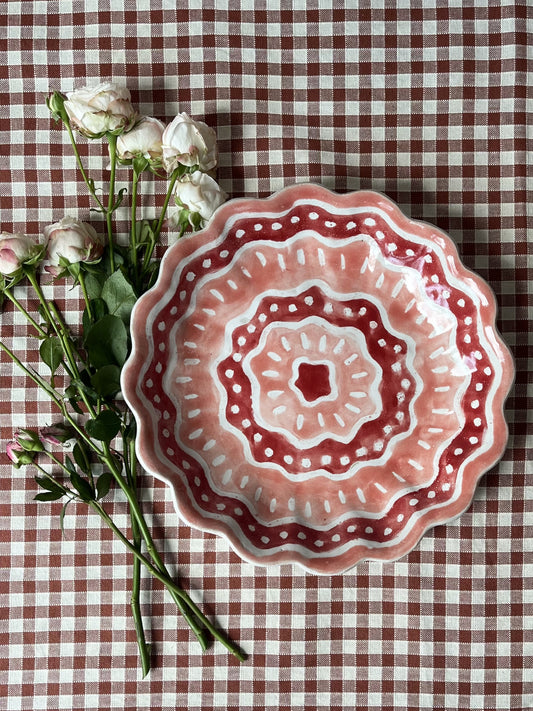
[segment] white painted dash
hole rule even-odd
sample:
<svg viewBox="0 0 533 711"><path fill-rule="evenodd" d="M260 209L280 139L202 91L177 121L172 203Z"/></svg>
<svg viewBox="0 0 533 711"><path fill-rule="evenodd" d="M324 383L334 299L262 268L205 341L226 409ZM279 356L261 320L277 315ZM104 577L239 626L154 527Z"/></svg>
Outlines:
<svg viewBox="0 0 533 711"><path fill-rule="evenodd" d="M285 350L285 351L290 352L291 350L291 346L289 342L285 336L282 336L281 341L282 345Z"/></svg>
<svg viewBox="0 0 533 711"><path fill-rule="evenodd" d="M392 297L395 298L398 296L405 283L403 278L397 282L392 291Z"/></svg>
<svg viewBox="0 0 533 711"><path fill-rule="evenodd" d="M351 376L352 379L359 379L367 376L368 374L368 372L364 371L359 371L361 372L353 373Z"/></svg>
<svg viewBox="0 0 533 711"><path fill-rule="evenodd" d="M345 339L340 339L336 346L334 347L333 352L335 354L339 354L342 350L345 344Z"/></svg>
<svg viewBox="0 0 533 711"><path fill-rule="evenodd" d="M210 289L210 293L217 299L222 302L224 302L224 297L222 293L216 289Z"/></svg>

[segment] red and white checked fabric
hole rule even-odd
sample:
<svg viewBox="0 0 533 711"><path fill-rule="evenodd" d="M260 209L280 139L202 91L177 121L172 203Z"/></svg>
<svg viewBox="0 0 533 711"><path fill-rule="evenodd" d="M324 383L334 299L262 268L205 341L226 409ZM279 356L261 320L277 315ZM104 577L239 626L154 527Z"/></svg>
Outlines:
<svg viewBox="0 0 533 711"><path fill-rule="evenodd" d="M98 3L6 0L0 6L0 229L35 234L67 213L88 220L90 201L76 168L66 134L53 125L43 100L52 89L66 90L104 78L125 82L141 111L169 121L179 110L205 121L217 131L220 150L219 182L231 196L265 196L291 183L311 181L340 192L369 188L386 193L411 217L432 222L453 236L465 263L492 284L500 306L498 325L516 360L516 382L508 399L509 445L501 462L482 479L470 509L458 520L430 531L411 554L393 563L364 562L343 576L318 577L288 566L264 570L242 562L222 539L196 532L177 519L166 487L145 476L141 493L156 538L187 590L250 655L241 665L217 645L203 655L160 587L145 579L142 592L155 666L146 680L140 680L134 631L129 611L130 558L85 508L72 506L60 535L57 504L33 502L36 486L28 469L12 470L5 456L1 460L0 542L0 710L202 709L367 709L371 711L533 709L533 539L532 322L531 181L527 152L531 131L531 3L487 0L327 2L323 0L246 0L237 7L214 0L102 0ZM53 420L50 405L3 355L0 359L0 432L3 449L16 427ZM0 338L38 368L36 350L19 316L6 304L0 318ZM79 319L78 293L54 286L54 295L73 324ZM82 146L95 180L106 175L100 143ZM163 186L147 181L142 205L148 212L163 201ZM119 525L127 526L126 507L118 493L110 505ZM127 206L117 224L125 230Z"/></svg>

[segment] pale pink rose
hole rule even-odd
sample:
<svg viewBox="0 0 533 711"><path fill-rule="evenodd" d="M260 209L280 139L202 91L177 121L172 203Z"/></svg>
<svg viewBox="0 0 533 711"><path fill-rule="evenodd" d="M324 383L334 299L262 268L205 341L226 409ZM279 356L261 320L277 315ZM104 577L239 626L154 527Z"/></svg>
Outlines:
<svg viewBox="0 0 533 711"><path fill-rule="evenodd" d="M131 98L129 90L125 87L109 82L104 82L92 87L87 86L68 93L64 106L72 126L85 136L89 138L98 138L108 133L118 135L132 128L138 116L131 104Z"/></svg>
<svg viewBox="0 0 533 711"><path fill-rule="evenodd" d="M13 276L21 269L22 264L33 258L42 247L31 238L23 234L10 234L2 232L0 235L0 274L7 276Z"/></svg>
<svg viewBox="0 0 533 711"><path fill-rule="evenodd" d="M128 132L120 135L117 140L117 154L119 159L123 161L131 160L137 157L141 156L154 163L162 158L162 138L165 126L162 122L155 118L149 117L142 117L138 123Z"/></svg>
<svg viewBox="0 0 533 711"><path fill-rule="evenodd" d="M26 451L17 441L9 441L6 446L6 454L16 469L22 467L20 466L31 464L35 457L35 452Z"/></svg>
<svg viewBox="0 0 533 711"><path fill-rule="evenodd" d="M94 229L90 224L81 222L71 217L65 217L60 221L45 228L43 233L47 244L44 270L56 277L64 270L60 263L60 258L64 258L71 264L82 262L95 262L102 256L104 248L104 239Z"/></svg>
<svg viewBox="0 0 533 711"><path fill-rule="evenodd" d="M185 113L181 113L167 126L163 134L162 142L163 146L163 163L168 173L173 172L180 164L189 167L198 166L201 171L209 172L216 167L218 158L218 151L215 131L202 122L193 120Z"/></svg>
<svg viewBox="0 0 533 711"><path fill-rule="evenodd" d="M170 219L171 224L176 228L179 215L183 209L190 211L189 221L194 224L191 218L194 214L200 215L202 226L209 220L217 208L227 200L227 195L212 177L200 171L196 171L191 174L186 174L177 181L174 195L176 204L182 210L177 210Z"/></svg>

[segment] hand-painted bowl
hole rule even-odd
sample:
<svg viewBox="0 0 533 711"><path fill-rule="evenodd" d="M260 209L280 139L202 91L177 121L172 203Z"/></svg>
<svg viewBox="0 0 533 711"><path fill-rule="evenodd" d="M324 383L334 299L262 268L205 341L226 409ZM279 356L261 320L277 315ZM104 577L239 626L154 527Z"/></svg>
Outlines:
<svg viewBox="0 0 533 711"><path fill-rule="evenodd" d="M514 375L511 356L495 330L496 299L484 281L461 265L454 243L434 226L410 220L384 195L363 191L339 196L316 185L295 185L265 200L238 199L221 206L207 228L176 243L165 253L157 285L138 301L132 316L132 353L123 372L123 393L138 423L138 456L145 469L171 486L178 515L195 528L224 536L243 559L261 565L294 562L313 572L331 574L346 571L362 559L393 560L409 552L428 528L456 517L469 506L478 480L502 455L508 436L502 408Z"/></svg>

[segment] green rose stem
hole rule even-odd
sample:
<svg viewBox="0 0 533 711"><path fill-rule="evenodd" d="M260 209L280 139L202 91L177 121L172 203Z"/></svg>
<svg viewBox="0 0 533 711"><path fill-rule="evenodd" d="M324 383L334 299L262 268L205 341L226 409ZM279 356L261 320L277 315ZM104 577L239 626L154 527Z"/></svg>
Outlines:
<svg viewBox="0 0 533 711"><path fill-rule="evenodd" d="M3 293L15 306L26 318L31 325L35 328L39 337L43 338L47 338L47 334L22 305L14 295L9 288L4 288Z"/></svg>
<svg viewBox="0 0 533 711"><path fill-rule="evenodd" d="M84 271L82 266L79 272L78 278L84 299L88 315L91 322L94 322L94 318L90 301L87 290Z"/></svg>
<svg viewBox="0 0 533 711"><path fill-rule="evenodd" d="M138 533L140 524L140 530L154 561L162 572L168 576L168 573L156 549L137 502L135 489L129 491L125 481L115 464L108 444L104 444L105 458L103 452L95 446L92 440L83 435L84 440L109 467L115 479L126 495L130 505L132 525L132 533L134 525ZM80 375L70 341L64 325L54 304L47 301L37 281L34 270L27 268L26 273L39 298L47 318L53 327L59 339L70 366L68 370L73 379L78 380ZM185 605L182 599L175 595L173 591L169 590L181 613L197 637L203 649L207 649L208 643L203 629L198 625L197 621L191 614L190 606ZM4 348L13 360L41 387L45 386L45 390L50 396L53 392L53 399L60 408L65 418L72 424L73 419L69 414L64 405L55 395L55 391L39 375L36 379L28 369L24 367L9 349ZM140 569L134 570L134 574L132 598L132 608L136 630L142 627L139 599ZM97 414L82 389L77 389L93 419ZM145 650L141 649L143 636L138 638L143 668L143 672L147 673ZM75 429L81 434L80 428Z"/></svg>
<svg viewBox="0 0 533 711"><path fill-rule="evenodd" d="M107 207L105 211L108 237L108 242L110 265L111 274L115 271L113 232L112 217L115 207L115 179L117 158L116 151L117 136L108 132L107 137L109 146L110 166L111 172L109 182L109 191Z"/></svg>
<svg viewBox="0 0 533 711"><path fill-rule="evenodd" d="M96 454L101 459L104 453L86 434L69 412L66 407L65 403L60 397L55 389L50 386L48 382L41 377L38 373L27 368L14 353L0 340L0 350L4 351L17 366L37 385L42 388L56 405L66 420L77 433L80 437Z"/></svg>
<svg viewBox="0 0 533 711"><path fill-rule="evenodd" d="M146 641L139 600L140 590L140 571L141 563L138 558L134 558L134 572L131 599L132 612L143 673L143 678L147 675L150 670L150 651ZM137 522L133 517L131 518L133 542L140 553L141 539ZM39 465L35 464L50 480L71 496L83 501L83 500L72 491L58 482L49 475ZM67 467L49 451L45 450L44 453L70 477L70 473ZM94 482L92 484L94 490Z"/></svg>
<svg viewBox="0 0 533 711"><path fill-rule="evenodd" d="M134 491L129 487L121 473L118 469L108 443L103 443L104 453L100 458L109 468L115 480L125 495L130 506L131 513L136 519L139 525L139 529L142 536L145 541L149 554L161 573L169 577L169 574L157 549L143 515L136 497ZM208 644L203 631L194 618L190 615L191 605L184 605L183 600L180 596L176 596L170 587L169 591L181 612L196 635L203 649L207 649ZM192 612L198 616L199 608L193 607Z"/></svg>
<svg viewBox="0 0 533 711"><path fill-rule="evenodd" d="M153 233L153 237L145 253L143 265L143 271L148 267L154 251L155 245L159 237L164 221L170 200L176 181L183 173L185 169L184 166L180 166L173 171L170 178L169 184L159 219Z"/></svg>
<svg viewBox="0 0 533 711"><path fill-rule="evenodd" d="M138 267L138 255L136 215L137 210L138 184L141 174L134 163L133 168L132 188L131 199L131 221L130 244L130 250L132 266L133 270L134 284L137 290L139 288L137 271Z"/></svg>
<svg viewBox="0 0 533 711"><path fill-rule="evenodd" d="M203 649L207 649L207 641L200 623L233 654L242 661L245 657L242 651L233 643L225 638L204 615L188 595L172 581L159 553L156 548L134 492L127 483L118 468L108 443L102 443L103 449L99 448L85 433L68 411L64 403L59 397L54 389L40 376L27 368L8 347L0 341L0 348L38 385L45 390L61 411L67 422L71 425L84 441L96 454L102 463L107 465L117 483L127 498L132 513L138 522L140 531L152 559L157 568L149 562L146 566L147 560L121 533L121 539L127 540L128 548L135 551L135 555L147 568L151 574L165 584L181 613L197 637ZM107 516L106 522L111 521Z"/></svg>
<svg viewBox="0 0 533 711"><path fill-rule="evenodd" d="M142 520L143 537L150 539L149 550L157 567L142 555L134 543L130 542L118 528L99 502L91 500L85 502L94 509L123 543L134 555L137 560L144 565L153 576L165 585L184 616L197 635L200 634L199 640L204 650L208 647L201 643L206 641L198 622L205 626L205 628L233 654L240 660L244 662L245 654L235 644L225 638L201 611L186 592L172 580L159 555L156 550L145 522L137 506L134 511L139 514L139 524ZM108 458L103 456L101 460L106 463L115 475L116 469L111 453ZM131 505L131 495L122 477L119 474L118 480ZM49 452L45 450L45 454L68 473L68 469L56 458ZM64 490L84 501L58 482L55 482ZM36 465L46 476L50 478L46 471ZM191 617L190 613L194 614L195 618Z"/></svg>
<svg viewBox="0 0 533 711"><path fill-rule="evenodd" d="M42 306L47 319L54 329L61 345L69 365L65 364L67 371L73 380L77 383L80 381L80 374L73 349L71 340L65 325L60 317L58 310L53 302L48 302L42 291L41 287L36 277L35 270L31 267L24 270L37 295ZM92 417L97 416L95 411L82 387L77 387L78 392Z"/></svg>
<svg viewBox="0 0 533 711"><path fill-rule="evenodd" d="M122 533L116 526L112 520L105 511L99 502L93 501L89 502L89 504L107 524L115 534L133 554L147 569L154 577L164 584L167 589L187 607L192 611L213 636L216 639L220 642L235 656L241 661L245 660L245 655L235 644L225 638L201 611L185 591L180 588L170 577L158 568L157 568L144 556L135 547Z"/></svg>
<svg viewBox="0 0 533 711"><path fill-rule="evenodd" d="M106 210L102 202L97 195L94 187L94 183L92 179L89 179L82 163L74 135L70 123L68 115L64 107L61 112L61 118L67 130L78 167L87 186L93 198L98 205L101 212L105 214Z"/></svg>
<svg viewBox="0 0 533 711"><path fill-rule="evenodd" d="M140 604L140 582L141 564L138 558L134 557L133 563L131 604L132 614L136 631L143 672L143 677L145 677L150 669L150 659L149 654L146 654L146 644ZM136 495L138 494L137 481L137 472L135 454L135 441L131 437L127 438L123 432L124 452L124 460L128 483ZM134 515L130 515L133 543L138 551L141 551L142 538L137 520Z"/></svg>

